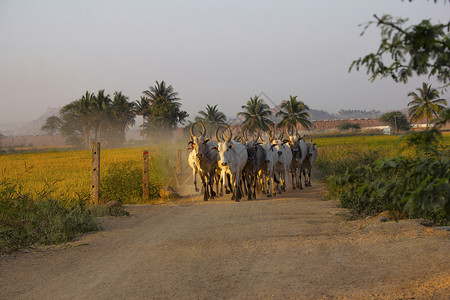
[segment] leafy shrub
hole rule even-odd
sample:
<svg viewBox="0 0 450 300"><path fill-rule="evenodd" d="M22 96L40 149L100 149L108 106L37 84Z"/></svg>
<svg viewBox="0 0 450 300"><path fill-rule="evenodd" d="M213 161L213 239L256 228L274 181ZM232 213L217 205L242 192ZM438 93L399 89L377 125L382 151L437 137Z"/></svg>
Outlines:
<svg viewBox="0 0 450 300"><path fill-rule="evenodd" d="M351 209L359 216L374 215L385 210L405 212L412 218L428 218L439 215L442 223L442 212L445 212L447 220L450 215L450 186L449 182L450 174L450 161L447 156L432 160L424 157L419 157L415 159L410 159L403 157L381 159L371 165L363 165L351 171L347 171L343 176L335 176L330 179L332 191L340 197L342 206Z"/></svg>
<svg viewBox="0 0 450 300"><path fill-rule="evenodd" d="M384 123L390 126L391 126L392 129L397 131L398 132L400 130L404 130L408 131L409 130L411 126L408 120L404 114L402 112L398 111L394 111L392 112L384 113L384 114L380 116L379 120Z"/></svg>
<svg viewBox="0 0 450 300"><path fill-rule="evenodd" d="M128 202L138 202L142 197L142 169L131 161L126 162L113 163L101 177L100 194L101 200L104 204L109 201L118 201L123 203Z"/></svg>
<svg viewBox="0 0 450 300"><path fill-rule="evenodd" d="M142 166L135 163L135 161L123 162L113 163L101 177L100 196L103 203L114 200L123 203L129 204L142 202ZM163 153L159 155L151 155L149 159L149 179L150 199L158 198L160 188L166 185L170 177L170 169L168 161L165 158Z"/></svg>
<svg viewBox="0 0 450 300"><path fill-rule="evenodd" d="M450 216L450 171L449 146L440 142L442 136L438 130L431 129L420 133L413 133L401 139L404 144L403 153L407 155L399 154L391 158L381 157L382 151L377 151L370 148L366 149L352 145L329 148L322 151L316 164L324 173L329 184L330 196L339 198L343 207L351 209L357 218L374 215L386 210L402 212L407 212L411 218L423 218L431 220L437 224L445 224L449 222Z"/></svg>
<svg viewBox="0 0 450 300"><path fill-rule="evenodd" d="M85 199L80 199L78 206L66 207L54 200L44 200L36 202L27 194L22 193L22 188L6 178L0 181L0 252L6 252L30 246L34 244L54 244L68 241L82 234L100 229L100 225L98 223L84 207Z"/></svg>

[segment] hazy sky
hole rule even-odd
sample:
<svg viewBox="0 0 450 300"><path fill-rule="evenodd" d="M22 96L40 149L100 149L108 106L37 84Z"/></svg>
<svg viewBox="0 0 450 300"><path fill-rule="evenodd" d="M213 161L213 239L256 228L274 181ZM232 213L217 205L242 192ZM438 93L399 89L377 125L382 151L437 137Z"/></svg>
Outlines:
<svg viewBox="0 0 450 300"><path fill-rule="evenodd" d="M378 28L373 27L361 38L359 24L372 20L373 14L389 13L394 16L409 17L412 23L425 18L447 22L450 14L450 4L435 4L431 1L371 0L314 1L262 0L185 1L91 0L54 1L38 0L0 0L0 123L15 121L30 121L40 116L50 107L59 107L80 98L86 90L94 93L103 88L110 95L120 90L133 101L139 99L143 91L154 85L156 80L164 80L179 93L183 109L189 113L191 119L208 104L215 105L228 116L234 117L250 97L265 92L276 104L294 94L312 108L336 112L341 109L388 110L405 108L408 102L407 93L420 86L423 81L431 82L436 88L439 84L426 78L415 78L406 85L394 83L388 79L369 82L365 71L348 73L348 68L353 60L376 50L380 40Z"/></svg>

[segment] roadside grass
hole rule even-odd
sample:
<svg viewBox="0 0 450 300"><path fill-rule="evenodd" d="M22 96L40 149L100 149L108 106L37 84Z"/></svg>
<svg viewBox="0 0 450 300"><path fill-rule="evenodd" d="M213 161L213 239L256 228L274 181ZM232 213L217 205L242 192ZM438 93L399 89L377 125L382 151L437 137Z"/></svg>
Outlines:
<svg viewBox="0 0 450 300"><path fill-rule="evenodd" d="M100 229L100 225L91 215L84 205L84 199L80 199L77 205L68 207L59 202L50 199L46 199L41 201L36 201L28 194L23 192L22 186L7 179L2 179L0 182L0 253L10 252L18 249L28 247L35 244L53 244L66 242L82 234Z"/></svg>

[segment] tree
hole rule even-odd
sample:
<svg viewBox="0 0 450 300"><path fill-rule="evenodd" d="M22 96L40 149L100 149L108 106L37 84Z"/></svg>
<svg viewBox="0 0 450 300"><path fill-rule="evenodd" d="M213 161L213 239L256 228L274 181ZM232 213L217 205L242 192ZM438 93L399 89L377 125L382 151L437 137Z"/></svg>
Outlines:
<svg viewBox="0 0 450 300"><path fill-rule="evenodd" d="M50 116L52 117L48 117L45 123L41 128L41 130L46 132L50 135L54 135L58 132L62 125L62 123L61 119L57 116Z"/></svg>
<svg viewBox="0 0 450 300"><path fill-rule="evenodd" d="M377 51L369 54L352 62L349 71L355 68L359 71L362 66L366 67L372 81L379 77L383 78L390 77L396 82L406 83L408 79L414 75L414 71L418 75L436 76L437 80L441 82L447 87L450 83L450 38L449 34L450 26L450 21L444 24L440 23L433 24L430 20L423 20L418 24L407 26L407 19L397 18L387 15L380 16L374 15L375 20L367 23L364 30L361 35L363 35L370 26L374 24L381 29L381 43Z"/></svg>
<svg viewBox="0 0 450 300"><path fill-rule="evenodd" d="M104 90L99 90L96 97L92 98L89 108L93 126L94 128L94 141L100 141L102 132L111 130L111 124L113 120L114 116L113 116L111 108L112 102L109 95L105 95Z"/></svg>
<svg viewBox="0 0 450 300"><path fill-rule="evenodd" d="M77 146L84 144L85 149L89 147L92 137L91 138L92 131L91 129L93 124L91 116L90 107L93 100L94 102L95 94L87 92L78 100L76 100L62 107L59 112L60 124L59 132L66 137L68 143Z"/></svg>
<svg viewBox="0 0 450 300"><path fill-rule="evenodd" d="M251 132L255 132L260 129L264 131L268 131L274 124L269 118L272 113L269 106L264 102L264 100L255 95L254 97L248 100L247 104L242 106L243 111L237 113L237 116L244 116L244 118L243 127Z"/></svg>
<svg viewBox="0 0 450 300"><path fill-rule="evenodd" d="M439 92L435 89L428 85L424 82L421 88L415 89L420 93L411 92L407 94L414 99L408 103L409 110L408 111L412 121L422 120L420 119L426 118L426 127L428 128L429 123L434 115L434 116L438 117L441 110L445 108L445 105L447 105L447 100L439 98Z"/></svg>
<svg viewBox="0 0 450 300"><path fill-rule="evenodd" d="M384 113L384 114L380 116L379 120L384 123L390 126L398 133L399 130L408 130L410 129L410 125L406 117L402 112L398 111L391 111L393 112Z"/></svg>
<svg viewBox="0 0 450 300"><path fill-rule="evenodd" d="M124 96L121 92L115 92L113 101L105 94L104 90L100 90L96 95L87 91L81 98L70 103L61 108L58 116L49 117L42 129L48 132L53 133L57 131L62 135L66 137L67 142L72 145L79 146L84 145L85 148L89 148L92 140L101 141L110 146L121 146L125 140L125 132L135 121L135 111L133 103L128 102L128 97Z"/></svg>
<svg viewBox="0 0 450 300"><path fill-rule="evenodd" d="M129 127L134 125L135 123L136 112L134 103L128 101L128 97L127 97L120 92L115 91L113 98L110 109L113 117L111 121L110 130L108 133L108 139L110 143L114 146L120 146L125 142L126 138L126 132L129 128Z"/></svg>
<svg viewBox="0 0 450 300"><path fill-rule="evenodd" d="M143 124L141 125L142 129L144 127L145 119L148 115L149 109L149 104L146 97L145 96L141 96L140 98L141 99L134 102L134 109L137 115L139 115L143 117Z"/></svg>
<svg viewBox="0 0 450 300"><path fill-rule="evenodd" d="M343 122L337 126L339 130L344 131L350 130L354 131L358 131L362 128L361 127L359 123Z"/></svg>
<svg viewBox="0 0 450 300"><path fill-rule="evenodd" d="M281 106L281 110L275 115L278 117L282 117L282 121L280 123L281 127L286 127L288 128L292 126L296 128L298 123L302 125L304 128L309 129L312 124L308 119L309 115L306 111L310 108L302 102L297 100L297 96L290 96L289 100L282 103Z"/></svg>
<svg viewBox="0 0 450 300"><path fill-rule="evenodd" d="M143 131L155 134L171 134L171 131L176 128L178 123L183 123L188 116L187 112L181 110L181 103L179 103L178 93L174 91L173 87L171 85L167 86L163 80L160 84L157 80L156 85L143 92L145 98L141 100L141 104L135 104L145 107L140 112L144 118ZM146 101L149 105L143 105L142 101Z"/></svg>
<svg viewBox="0 0 450 300"><path fill-rule="evenodd" d="M214 132L218 126L219 125L225 124L226 120L226 118L225 114L217 109L217 105L212 106L208 105L207 104L205 112L204 110L199 111L199 116L196 117L194 121L202 123L211 131L209 132Z"/></svg>

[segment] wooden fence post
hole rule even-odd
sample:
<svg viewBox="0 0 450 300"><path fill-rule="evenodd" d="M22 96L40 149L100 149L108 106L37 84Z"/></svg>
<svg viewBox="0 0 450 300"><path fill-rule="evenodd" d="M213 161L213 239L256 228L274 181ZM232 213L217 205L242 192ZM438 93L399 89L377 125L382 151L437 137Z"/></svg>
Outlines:
<svg viewBox="0 0 450 300"><path fill-rule="evenodd" d="M99 202L100 177L100 143L98 142L93 142L92 147L92 175L91 196L91 200L93 204L98 204Z"/></svg>
<svg viewBox="0 0 450 300"><path fill-rule="evenodd" d="M148 201L149 199L149 157L148 150L143 150L143 199L144 201Z"/></svg>
<svg viewBox="0 0 450 300"><path fill-rule="evenodd" d="M176 169L176 176L180 176L182 171L181 161L181 157L182 153L180 149L178 149L177 152L177 157L175 158L177 158L176 162L177 160Z"/></svg>

